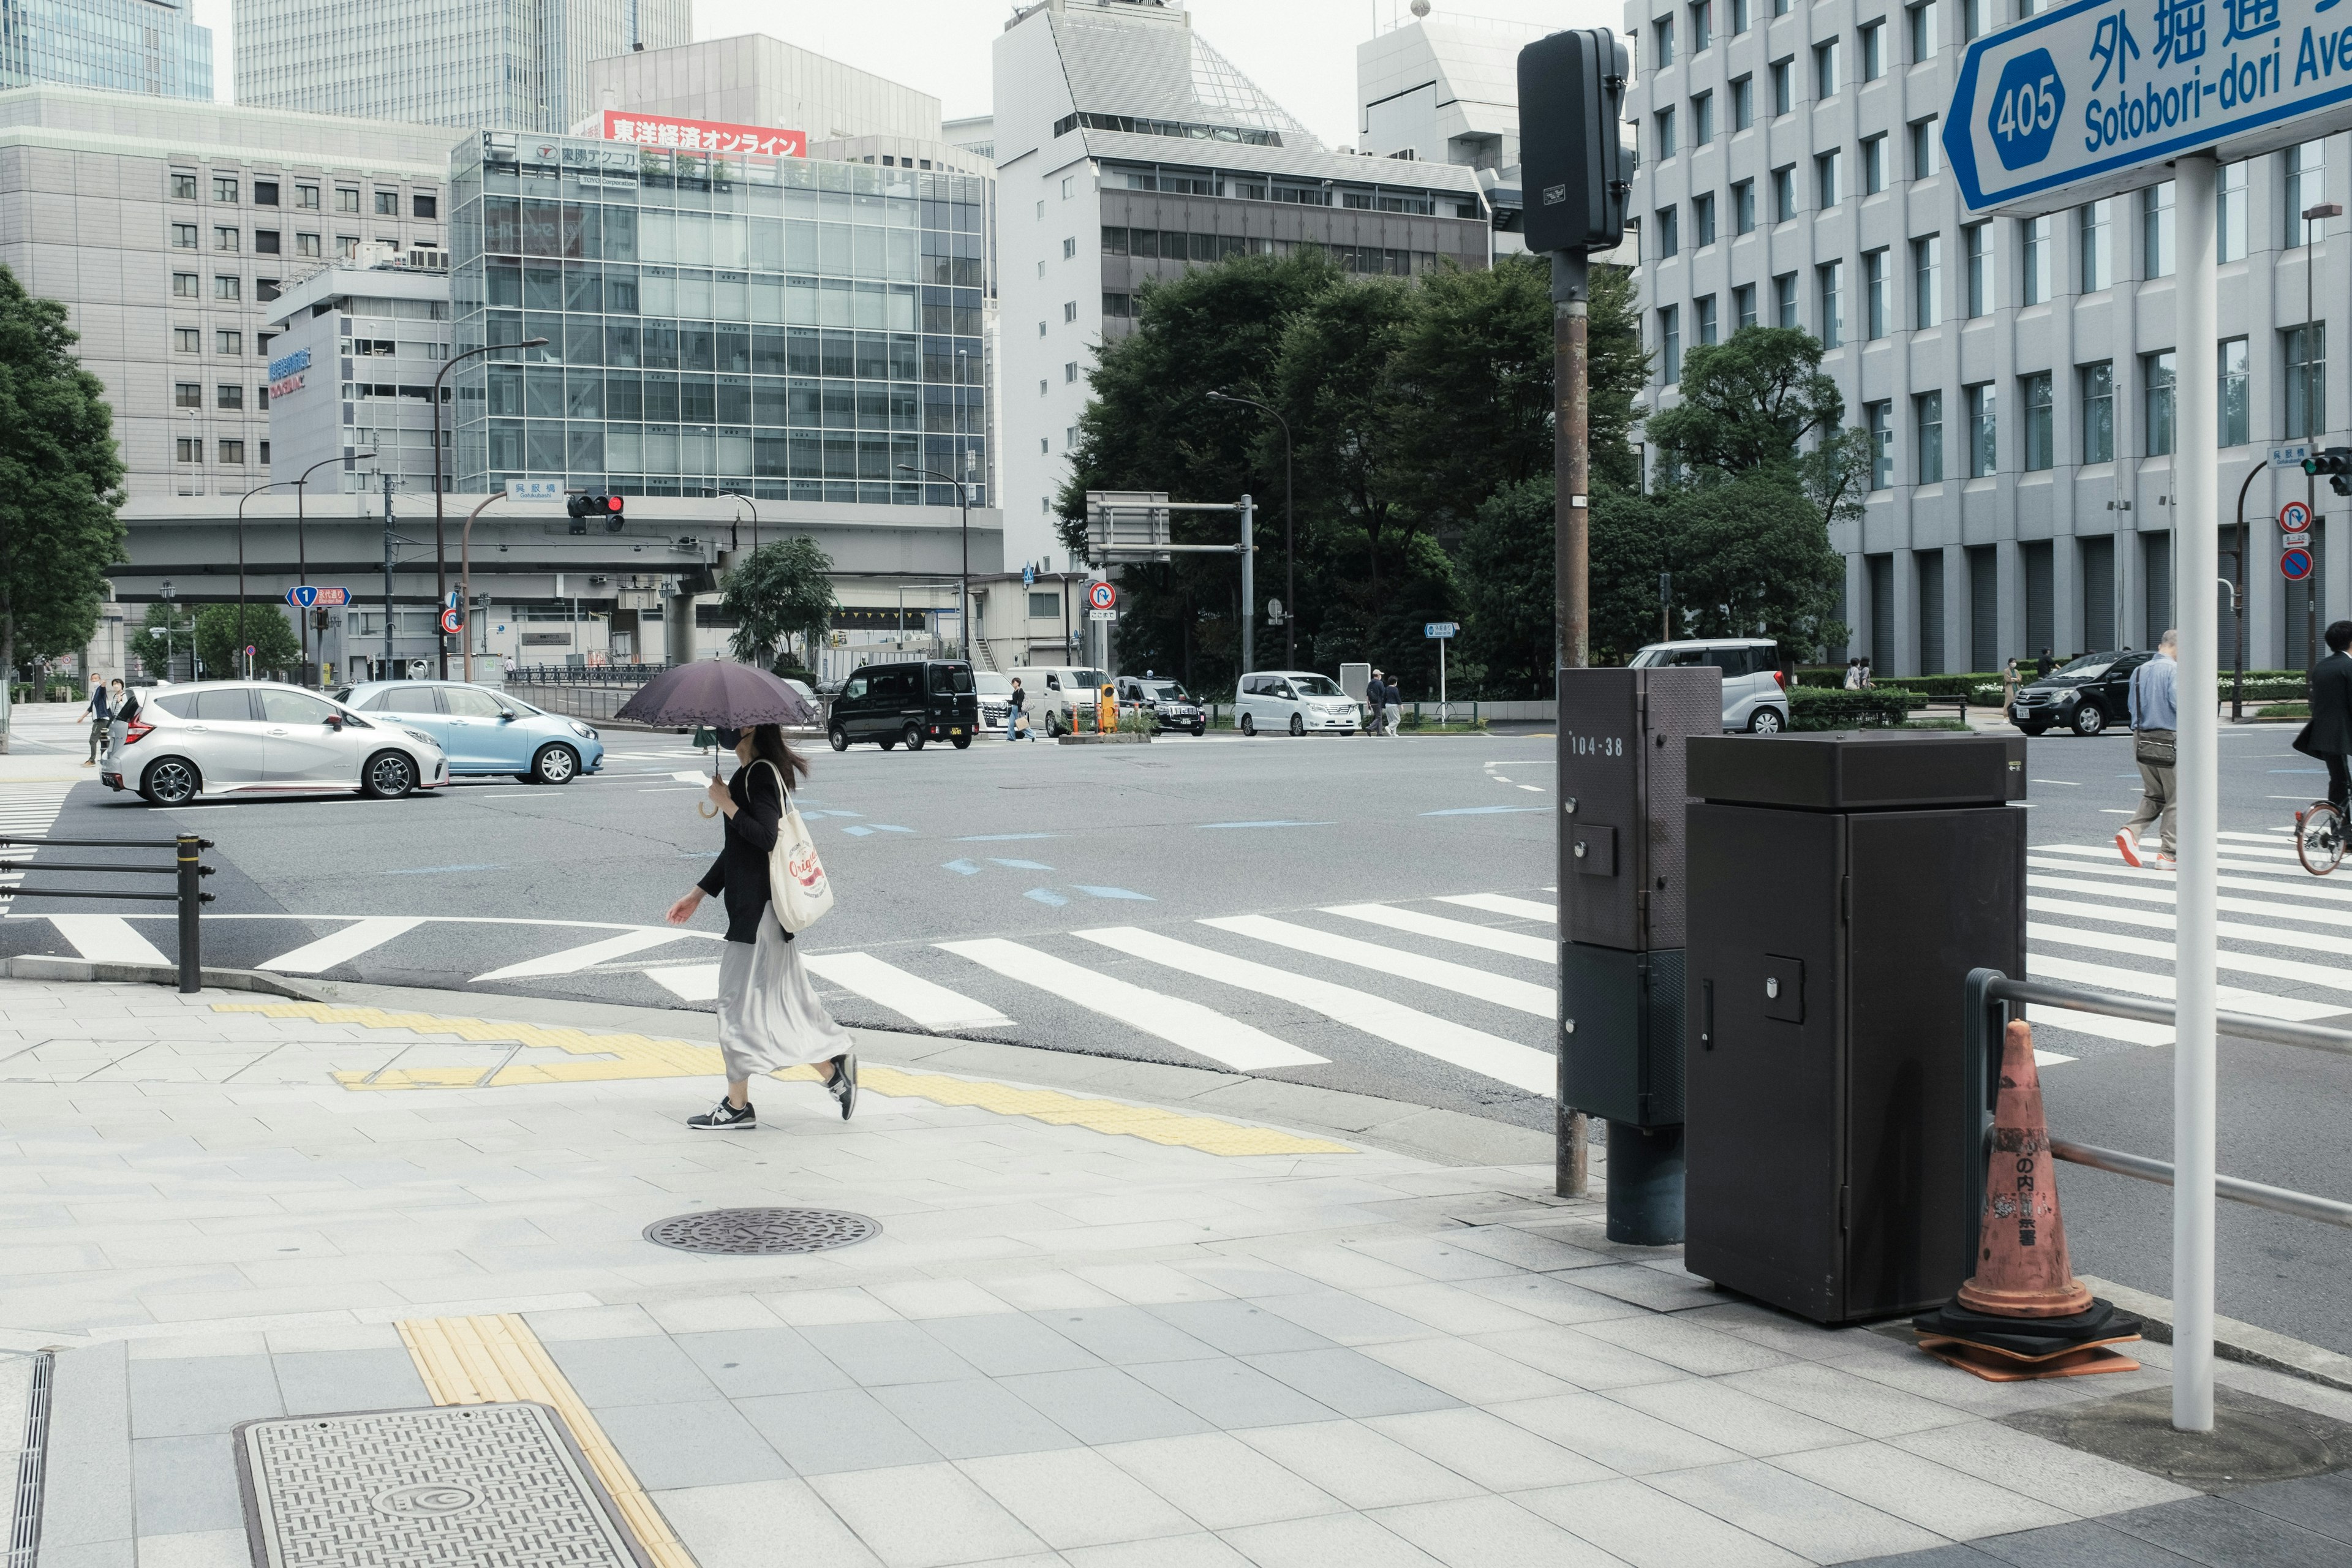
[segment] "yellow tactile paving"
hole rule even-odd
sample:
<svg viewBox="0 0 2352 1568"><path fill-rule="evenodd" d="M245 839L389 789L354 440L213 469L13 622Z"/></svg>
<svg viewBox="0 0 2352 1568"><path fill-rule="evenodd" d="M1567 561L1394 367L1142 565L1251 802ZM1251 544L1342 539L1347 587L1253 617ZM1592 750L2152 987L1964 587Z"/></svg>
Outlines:
<svg viewBox="0 0 2352 1568"><path fill-rule="evenodd" d="M497 1068L390 1068L375 1073L337 1071L333 1079L353 1091L386 1091L719 1076L723 1067L718 1047L632 1034L594 1034L573 1029L319 1003L214 1003L214 1009L457 1037L477 1044L501 1044L562 1053L553 1059L527 1060L518 1056ZM883 1095L923 1099L940 1105L969 1107L1226 1156L1356 1152L1345 1144L1170 1110L868 1065L860 1071L863 1086ZM779 1079L815 1079L814 1068L793 1068L772 1075Z"/></svg>
<svg viewBox="0 0 2352 1568"><path fill-rule="evenodd" d="M556 1410L625 1521L657 1568L698 1568L695 1562L549 1354L520 1315L500 1315L404 1320L396 1326L436 1405L446 1406L534 1400Z"/></svg>

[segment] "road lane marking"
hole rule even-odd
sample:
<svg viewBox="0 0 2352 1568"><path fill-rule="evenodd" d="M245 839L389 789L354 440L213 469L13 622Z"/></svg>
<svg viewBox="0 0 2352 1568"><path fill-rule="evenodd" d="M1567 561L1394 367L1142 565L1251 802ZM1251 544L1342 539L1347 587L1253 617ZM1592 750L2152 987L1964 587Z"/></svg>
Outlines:
<svg viewBox="0 0 2352 1568"><path fill-rule="evenodd" d="M1556 995L1551 987L1496 975L1484 970L1262 916L1210 918L1198 922L1243 936L1411 980L1550 1019L1557 1015Z"/></svg>
<svg viewBox="0 0 2352 1568"><path fill-rule="evenodd" d="M1325 1065L1327 1060L1194 1002L1160 993L1082 966L1025 944L1001 939L982 939L936 944L1005 977L1045 989L1062 999L1244 1073L1273 1068Z"/></svg>
<svg viewBox="0 0 2352 1568"><path fill-rule="evenodd" d="M1074 931L1076 936L1128 954L1250 992L1296 1004L1382 1040L1549 1099L1554 1093L1559 1064L1549 1054L1366 993L1358 988L1305 976L1133 927Z"/></svg>
<svg viewBox="0 0 2352 1568"><path fill-rule="evenodd" d="M1558 943L1550 939L1376 904L1354 904L1326 907L1322 912L1380 925L1427 938L1547 963L1558 961Z"/></svg>
<svg viewBox="0 0 2352 1568"><path fill-rule="evenodd" d="M289 973L314 974L350 962L423 923L419 918L379 917L362 919L342 929L257 965L261 970Z"/></svg>
<svg viewBox="0 0 2352 1568"><path fill-rule="evenodd" d="M2219 895L2215 907L2232 913L2261 915L2303 924L2316 924L2336 927L2352 927L2352 913L2320 908L2291 905L2263 900ZM2171 905L2177 903L2178 892L2168 886L2140 887L2029 873L2027 886L2062 891L2090 893L2137 902Z"/></svg>
<svg viewBox="0 0 2352 1568"><path fill-rule="evenodd" d="M713 1002L718 995L719 966L717 963L650 967L640 972L686 1002Z"/></svg>
<svg viewBox="0 0 2352 1568"><path fill-rule="evenodd" d="M2126 953L2169 963L2176 957L2175 943L2118 933L2029 921L2027 928L2028 942L2086 949L2107 953ZM2352 971L2258 954L2248 954L2223 948L2217 952L2218 968L2352 993Z"/></svg>
<svg viewBox="0 0 2352 1568"><path fill-rule="evenodd" d="M2033 977L2142 995L2168 1002L2177 998L2176 981L2172 974L2126 969L2032 952L2029 954L2029 973ZM2308 1001L2226 985L2216 988L2219 1004L2224 1010L2288 1021L2309 1021L2336 1016L2352 1010L2352 1005Z"/></svg>
<svg viewBox="0 0 2352 1568"><path fill-rule="evenodd" d="M173 961L138 933L122 916L99 914L64 914L47 916L60 933L75 947L80 957L90 961L167 965Z"/></svg>
<svg viewBox="0 0 2352 1568"><path fill-rule="evenodd" d="M2311 952L2352 955L2352 940L2310 932L2232 921L2216 921L2216 932L2221 937L2260 943L2267 948L2299 947ZM2106 908L2053 899L2028 896L2027 909L2164 931L2176 930L2176 919L2169 913Z"/></svg>
<svg viewBox="0 0 2352 1568"><path fill-rule="evenodd" d="M912 1020L919 1026L935 1033L969 1028L998 1028L1013 1026L1013 1021L983 1003L916 975L869 954L856 952L803 956L803 965L817 976Z"/></svg>
<svg viewBox="0 0 2352 1568"><path fill-rule="evenodd" d="M1547 811L1549 807L1517 807L1496 805L1481 806L1429 811L1419 814L1424 817L1487 815L1524 814Z"/></svg>
<svg viewBox="0 0 2352 1568"><path fill-rule="evenodd" d="M681 940L688 934L674 930L643 929L567 949L474 976L471 984L530 977L570 973L626 955Z"/></svg>
<svg viewBox="0 0 2352 1568"><path fill-rule="evenodd" d="M1556 906L1538 901L1498 894L1470 894L1465 895L1439 896L1435 900L1494 913L1551 923L1557 921Z"/></svg>
<svg viewBox="0 0 2352 1568"><path fill-rule="evenodd" d="M2258 873L2266 868L2217 861L2217 868L2248 873L2247 875L2217 875L2217 886L2284 897L2306 898L2324 902L2352 903L2352 888L2328 887L2295 868L2296 881L2280 877L2261 878ZM2168 889L2175 885L2173 870L2151 867L2137 869L2122 865L2094 865L2029 855L2029 867L2078 876L2110 878L2119 882L2141 881Z"/></svg>

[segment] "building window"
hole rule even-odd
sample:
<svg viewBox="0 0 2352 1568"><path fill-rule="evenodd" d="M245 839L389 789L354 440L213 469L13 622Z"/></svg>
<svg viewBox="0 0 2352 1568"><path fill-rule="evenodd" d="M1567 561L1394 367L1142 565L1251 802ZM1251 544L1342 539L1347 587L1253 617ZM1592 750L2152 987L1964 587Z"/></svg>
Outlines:
<svg viewBox="0 0 2352 1568"><path fill-rule="evenodd" d="M256 279L255 298L257 302L269 302L278 300L280 294L279 280L275 279L263 278Z"/></svg>
<svg viewBox="0 0 2352 1568"><path fill-rule="evenodd" d="M1731 190L1734 205L1735 233L1744 235L1753 232L1757 226L1757 216L1755 184L1751 179L1735 184Z"/></svg>
<svg viewBox="0 0 2352 1568"><path fill-rule="evenodd" d="M1772 95L1772 112L1776 117L1790 114L1793 109L1793 56L1771 63L1769 68Z"/></svg>
<svg viewBox="0 0 2352 1568"><path fill-rule="evenodd" d="M1078 367L1076 362L1066 362L1065 367L1065 376L1066 384L1074 384L1078 378Z"/></svg>
<svg viewBox="0 0 2352 1568"><path fill-rule="evenodd" d="M253 198L255 205L274 207L280 205L279 195L280 186L278 182L272 180L255 180L253 186Z"/></svg>
<svg viewBox="0 0 2352 1568"><path fill-rule="evenodd" d="M1967 269L1967 314L1969 319L1981 318L1991 310L1993 288L1990 223L1979 223L1962 229Z"/></svg>
<svg viewBox="0 0 2352 1568"><path fill-rule="evenodd" d="M1911 246L1914 279L1914 328L1921 330L1936 327L1940 321L1940 237L1932 235L1912 240Z"/></svg>
<svg viewBox="0 0 2352 1568"><path fill-rule="evenodd" d="M1671 16L1658 18L1654 24L1654 68L1664 68L1673 65L1675 58L1675 23Z"/></svg>
<svg viewBox="0 0 2352 1568"><path fill-rule="evenodd" d="M1937 118L1931 117L1911 122L1908 128L1910 145L1910 161L1914 178L1923 179L1933 176L1937 171Z"/></svg>
<svg viewBox="0 0 2352 1568"><path fill-rule="evenodd" d="M1733 289L1733 304L1736 321L1735 331L1759 325L1756 289L1753 285L1740 285Z"/></svg>
<svg viewBox="0 0 2352 1568"><path fill-rule="evenodd" d="M359 191L353 187L337 187L335 210L341 213L357 214L360 210Z"/></svg>
<svg viewBox="0 0 2352 1568"><path fill-rule="evenodd" d="M2023 468L2027 471L2043 471L2053 468L2054 426L2053 405L2052 377L2048 372L2020 378L2024 418Z"/></svg>
<svg viewBox="0 0 2352 1568"><path fill-rule="evenodd" d="M241 384L222 384L215 387L216 407L226 410L241 410L244 406L244 390Z"/></svg>
<svg viewBox="0 0 2352 1568"><path fill-rule="evenodd" d="M2251 437L2249 398L2250 382L2248 338L2239 337L2222 341L2219 346L2219 445L2224 447L2246 445Z"/></svg>
<svg viewBox="0 0 2352 1568"><path fill-rule="evenodd" d="M2326 429L2326 345L2324 322L2287 329L2284 332L2286 425L2284 434L2288 438L2317 437Z"/></svg>
<svg viewBox="0 0 2352 1568"><path fill-rule="evenodd" d="M1775 223L1793 220L1797 216L1797 200L1794 183L1794 165L1789 165L1772 170Z"/></svg>
<svg viewBox="0 0 2352 1568"><path fill-rule="evenodd" d="M1826 100L1835 95L1839 87L1839 42L1835 37L1815 45L1813 51L1815 72L1816 100Z"/></svg>
<svg viewBox="0 0 2352 1568"><path fill-rule="evenodd" d="M2245 259L2248 254L2249 233L2248 214L2248 164L2243 161L2221 167L2217 182L2217 260L2223 263Z"/></svg>
<svg viewBox="0 0 2352 1568"><path fill-rule="evenodd" d="M218 441L219 461L226 466L243 466L245 459L245 443L242 439L222 438Z"/></svg>
<svg viewBox="0 0 2352 1568"><path fill-rule="evenodd" d="M1661 347L1662 380L1666 385L1678 383L1681 365L1681 342L1678 307L1666 305L1658 310Z"/></svg>
<svg viewBox="0 0 2352 1568"><path fill-rule="evenodd" d="M1734 35L1744 34L1751 26L1752 0L1731 0L1731 30Z"/></svg>
<svg viewBox="0 0 2352 1568"><path fill-rule="evenodd" d="M1711 6L1706 0L1699 0L1689 7L1691 22L1691 49L1693 53L1703 52L1711 46Z"/></svg>
<svg viewBox="0 0 2352 1568"><path fill-rule="evenodd" d="M216 176L212 181L214 199L216 203L236 204L239 195L239 182L235 176Z"/></svg>
<svg viewBox="0 0 2352 1568"><path fill-rule="evenodd" d="M268 384L264 384L255 387L257 411L266 413L269 407L269 395ZM267 460L265 445L265 461Z"/></svg>
<svg viewBox="0 0 2352 1568"><path fill-rule="evenodd" d="M203 444L200 438L191 437L176 437L175 442L175 451L176 460L183 463L198 464L202 462Z"/></svg>
<svg viewBox="0 0 2352 1568"><path fill-rule="evenodd" d="M1816 156L1817 206L1824 212L1838 205L1843 188L1841 150L1833 149Z"/></svg>
<svg viewBox="0 0 2352 1568"><path fill-rule="evenodd" d="M1939 483L1943 478L1943 429L1941 392L1937 391L1914 395L1914 411L1916 481L1921 484Z"/></svg>
<svg viewBox="0 0 2352 1568"><path fill-rule="evenodd" d="M2284 178L2284 247L2292 249L2320 239L2323 219L2305 219L2301 215L2324 202L2325 141L2313 141L2287 149L2282 155Z"/></svg>
<svg viewBox="0 0 2352 1568"><path fill-rule="evenodd" d="M1990 22L1992 13L1992 0L1961 0L1962 15L1962 42L1970 42L1983 35Z"/></svg>
<svg viewBox="0 0 2352 1568"><path fill-rule="evenodd" d="M1703 247L1716 243L1717 234L1715 196L1710 193L1694 196L1692 203L1694 224L1694 242L1696 247Z"/></svg>
<svg viewBox="0 0 2352 1568"><path fill-rule="evenodd" d="M1775 325L1780 328L1792 330L1800 328L1798 296L1798 275L1793 272L1776 276L1774 279Z"/></svg>
<svg viewBox="0 0 2352 1568"><path fill-rule="evenodd" d="M437 220L437 196L433 195L416 194L412 195L412 216L416 219Z"/></svg>
<svg viewBox="0 0 2352 1568"><path fill-rule="evenodd" d="M1133 296L1124 292L1106 292L1103 297L1103 311L1106 318L1127 319L1133 315Z"/></svg>
<svg viewBox="0 0 2352 1568"><path fill-rule="evenodd" d="M2175 370L2173 352L2167 351L2141 356L2146 455L2151 457L2169 455L2175 448Z"/></svg>
<svg viewBox="0 0 2352 1568"><path fill-rule="evenodd" d="M234 301L241 299L241 279L236 276L219 275L214 278L214 298L217 300Z"/></svg>
<svg viewBox="0 0 2352 1568"><path fill-rule="evenodd" d="M240 232L237 228L229 226L215 226L213 231L215 237L214 248L218 252L237 252L240 248Z"/></svg>
<svg viewBox="0 0 2352 1568"><path fill-rule="evenodd" d="M1076 244L1075 237L1066 237L1063 243L1063 255L1065 259L1070 259L1075 258L1076 252Z"/></svg>
<svg viewBox="0 0 2352 1568"><path fill-rule="evenodd" d="M177 383L174 389L174 406L182 408L198 408L202 407L201 384L196 383Z"/></svg>
<svg viewBox="0 0 2352 1568"><path fill-rule="evenodd" d="M258 463L263 468L268 468L271 462L271 443L266 439L258 442Z"/></svg>
<svg viewBox="0 0 2352 1568"><path fill-rule="evenodd" d="M1733 121L1734 132L1748 129L1754 124L1754 87L1752 75L1743 75L1730 83Z"/></svg>
<svg viewBox="0 0 2352 1568"><path fill-rule="evenodd" d="M1890 329L1892 311L1891 291L1892 284L1888 251L1880 247L1865 253L1863 258L1864 266L1866 338L1872 341L1885 338Z"/></svg>
<svg viewBox="0 0 2352 1568"><path fill-rule="evenodd" d="M196 248L198 245L198 226L191 224L175 224L171 225L172 245L177 248Z"/></svg>
<svg viewBox="0 0 2352 1568"><path fill-rule="evenodd" d="M360 241L358 236L337 236L337 254L340 259L350 260L357 258Z"/></svg>
<svg viewBox="0 0 2352 1568"><path fill-rule="evenodd" d="M274 255L280 254L280 231L257 229L255 232L255 250L257 254Z"/></svg>
<svg viewBox="0 0 2352 1568"><path fill-rule="evenodd" d="M1672 258L1678 254L1679 243L1678 208L1671 206L1656 211L1654 227L1656 237L1655 259Z"/></svg>
<svg viewBox="0 0 2352 1568"><path fill-rule="evenodd" d="M2048 303L2052 294L2052 218L2047 215L2021 221L2021 305L2029 306Z"/></svg>
<svg viewBox="0 0 2352 1568"><path fill-rule="evenodd" d="M2144 189L2138 194L2141 216L2142 267L2144 278L2153 279L2171 276L2175 269L2174 250L2174 215L2175 185L2169 181Z"/></svg>
<svg viewBox="0 0 2352 1568"><path fill-rule="evenodd" d="M298 209L317 210L320 207L320 187L316 184L297 184L295 205Z"/></svg>
<svg viewBox="0 0 2352 1568"><path fill-rule="evenodd" d="M2113 199L2089 203L2077 209L2080 292L2088 294L2110 288L2114 282L2113 247Z"/></svg>
<svg viewBox="0 0 2352 1568"><path fill-rule="evenodd" d="M194 299L200 296L200 276L194 273L173 273L172 277L172 295L176 298Z"/></svg>
<svg viewBox="0 0 2352 1568"><path fill-rule="evenodd" d="M194 173L173 172L170 175L170 193L172 199L193 201L197 198L197 177Z"/></svg>
<svg viewBox="0 0 2352 1568"><path fill-rule="evenodd" d="M194 354L201 353L201 330L190 328L173 328L174 350L178 353Z"/></svg>
<svg viewBox="0 0 2352 1568"><path fill-rule="evenodd" d="M1075 300L1065 302L1065 323L1075 323L1077 318L1077 309L1076 304Z"/></svg>
<svg viewBox="0 0 2352 1568"><path fill-rule="evenodd" d="M1886 136L1882 134L1865 139L1862 144L1864 195L1882 194L1887 187Z"/></svg>
<svg viewBox="0 0 2352 1568"><path fill-rule="evenodd" d="M1671 106L1656 111L1654 117L1655 131L1654 145L1656 157L1662 160L1675 156L1677 150L1675 129L1675 110Z"/></svg>
<svg viewBox="0 0 2352 1568"><path fill-rule="evenodd" d="M1702 346L1713 346L1718 342L1717 302L1715 296L1709 295L1694 300L1694 306L1696 342Z"/></svg>
<svg viewBox="0 0 2352 1568"><path fill-rule="evenodd" d="M1695 96L1691 101L1693 111L1693 143L1694 147L1710 144L1715 138L1715 108L1712 93L1702 93Z"/></svg>
<svg viewBox="0 0 2352 1568"><path fill-rule="evenodd" d="M1873 22L1859 27L1861 79L1866 82L1876 80L1885 74L1884 23Z"/></svg>
<svg viewBox="0 0 2352 1568"><path fill-rule="evenodd" d="M1915 64L1931 61L1939 50L1939 32L1937 21L1937 7L1934 0L1910 6L1906 12L1910 61Z"/></svg>
<svg viewBox="0 0 2352 1568"><path fill-rule="evenodd" d="M1965 394L1967 406L1969 473L1972 478L1990 478L1997 470L1996 428L1997 417L1995 389L1991 383L1984 383L1966 387Z"/></svg>
<svg viewBox="0 0 2352 1568"><path fill-rule="evenodd" d="M395 190L376 189L373 193L373 211L376 216L397 216L399 208L399 193Z"/></svg>
<svg viewBox="0 0 2352 1568"><path fill-rule="evenodd" d="M2081 401L2082 461L2086 464L2111 462L2114 457L2114 395L2112 362L2104 362L2077 368Z"/></svg>
<svg viewBox="0 0 2352 1568"><path fill-rule="evenodd" d="M1865 410L1866 427L1869 433L1872 464L1870 488L1874 490L1885 490L1893 488L1894 468L1892 443L1892 404L1886 400L1869 404Z"/></svg>
<svg viewBox="0 0 2352 1568"><path fill-rule="evenodd" d="M1816 268L1819 302L1819 336L1825 349L1835 349L1843 345L1844 335L1843 262L1832 261Z"/></svg>
<svg viewBox="0 0 2352 1568"><path fill-rule="evenodd" d="M235 356L242 353L243 334L239 331L222 330L215 331L215 353L222 355Z"/></svg>
<svg viewBox="0 0 2352 1568"><path fill-rule="evenodd" d="M296 238L297 242L296 254L300 257L318 258L321 255L320 237L315 234L297 234Z"/></svg>

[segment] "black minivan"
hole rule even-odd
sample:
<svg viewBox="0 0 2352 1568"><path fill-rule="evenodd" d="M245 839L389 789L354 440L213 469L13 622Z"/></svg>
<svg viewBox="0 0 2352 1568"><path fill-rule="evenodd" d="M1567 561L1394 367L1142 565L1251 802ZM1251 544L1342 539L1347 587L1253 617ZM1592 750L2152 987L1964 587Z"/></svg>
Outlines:
<svg viewBox="0 0 2352 1568"><path fill-rule="evenodd" d="M959 750L969 748L977 731L978 710L972 667L962 661L921 661L863 667L853 673L832 700L827 736L835 752L845 751L853 743L871 741L889 751L903 742L909 751L919 751L931 740L945 739Z"/></svg>

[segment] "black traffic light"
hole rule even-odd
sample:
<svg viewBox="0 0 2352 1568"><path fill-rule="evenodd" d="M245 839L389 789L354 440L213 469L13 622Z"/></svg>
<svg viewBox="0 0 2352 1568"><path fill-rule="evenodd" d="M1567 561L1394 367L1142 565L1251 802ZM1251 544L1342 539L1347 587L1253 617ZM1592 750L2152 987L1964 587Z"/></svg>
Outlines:
<svg viewBox="0 0 2352 1568"><path fill-rule="evenodd" d="M2301 468L2309 476L2328 476L2333 492L2339 496L2352 496L2352 447L2336 447L2323 449L2304 459Z"/></svg>
<svg viewBox="0 0 2352 1568"><path fill-rule="evenodd" d="M1624 142L1622 120L1630 59L1625 46L1608 29L1563 30L1525 47L1517 58L1525 241L1531 252L1589 251L1612 248L1622 241L1634 157Z"/></svg>
<svg viewBox="0 0 2352 1568"><path fill-rule="evenodd" d="M608 531L617 533L623 531L625 500L620 495L592 495L581 494L569 497L566 512L572 521L569 531L575 535L587 533L586 521L591 518L601 517L604 520Z"/></svg>

